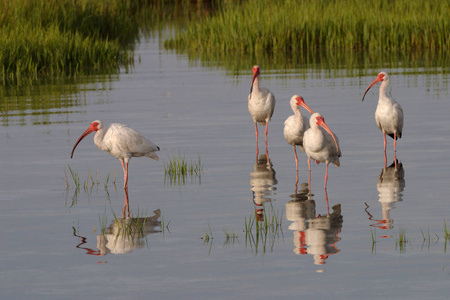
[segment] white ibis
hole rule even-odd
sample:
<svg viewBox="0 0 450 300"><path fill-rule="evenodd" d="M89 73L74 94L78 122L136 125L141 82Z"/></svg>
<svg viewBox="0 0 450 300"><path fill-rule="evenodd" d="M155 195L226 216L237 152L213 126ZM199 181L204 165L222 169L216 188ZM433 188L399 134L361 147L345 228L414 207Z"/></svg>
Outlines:
<svg viewBox="0 0 450 300"><path fill-rule="evenodd" d="M257 122L261 125L265 125L265 135L266 153L268 160L267 145L268 123L270 121L274 111L275 105L276 100L274 95L269 89L259 86L260 67L256 64L253 68L253 74L251 86L250 91L248 98L248 109L252 117L255 124L255 130L256 142L258 145L258 133Z"/></svg>
<svg viewBox="0 0 450 300"><path fill-rule="evenodd" d="M131 157L139 157L146 156L159 161L159 157L154 153L160 150L160 148L147 139L140 133L126 125L117 123L113 123L106 127L105 128L100 120L94 120L87 130L80 136L73 148L71 155L72 159L76 147L84 137L95 131L94 142L99 149L103 151L106 151L120 160L123 168L124 176L124 190L128 191L128 165Z"/></svg>
<svg viewBox="0 0 450 300"><path fill-rule="evenodd" d="M313 159L318 163L322 162L326 164L326 171L324 181L324 187L326 190L328 175L328 164L332 163L339 168L340 164L339 157L341 157L341 152L338 143L338 139L326 124L322 115L318 113L313 113L310 118L310 128L304 133L303 140L303 146L308 157L309 172L311 173L311 158ZM326 132L322 131L321 126Z"/></svg>
<svg viewBox="0 0 450 300"><path fill-rule="evenodd" d="M303 143L303 136L305 131L310 127L308 122L305 116L303 116L299 108L300 105L307 110L312 114L314 113L310 107L305 103L303 98L297 95L293 95L290 101L290 105L294 113L294 115L289 116L286 120L284 124L284 136L288 144L293 146L295 156L296 170L298 170L298 159L296 149L297 145L303 153L304 152Z"/></svg>
<svg viewBox="0 0 450 300"><path fill-rule="evenodd" d="M379 94L379 100L375 114L375 118L378 128L382 131L384 139L385 168L386 166L386 134L387 134L394 139L394 153L396 156L396 140L402 136L403 123L404 117L402 107L389 95L387 95L387 87L389 86L390 80L389 75L385 72L380 72L374 81L369 85L364 94L362 100L363 101L366 94L372 86L379 82L381 82Z"/></svg>

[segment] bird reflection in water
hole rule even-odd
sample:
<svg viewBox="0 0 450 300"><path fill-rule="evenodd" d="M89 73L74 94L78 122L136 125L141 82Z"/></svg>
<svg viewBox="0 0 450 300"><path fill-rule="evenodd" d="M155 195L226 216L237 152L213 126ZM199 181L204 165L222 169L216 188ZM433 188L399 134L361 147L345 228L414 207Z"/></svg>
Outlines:
<svg viewBox="0 0 450 300"><path fill-rule="evenodd" d="M135 249L143 248L146 244L145 237L150 234L161 232L159 219L161 214L159 209L154 211L154 215L150 217L139 217L131 218L127 217L114 220L108 228L104 232L104 233L97 236L97 247L102 255L111 254L121 254L130 253Z"/></svg>
<svg viewBox="0 0 450 300"><path fill-rule="evenodd" d="M76 234L76 231L74 227L74 236L78 237L82 240L76 247L87 251L86 254L91 255L123 254L130 253L135 249L143 248L147 244L146 240L146 236L150 234L161 232L160 228L161 224L160 219L161 213L159 209L153 211L154 215L150 217L142 216L130 217L128 195L127 191L125 192L126 202L122 214L122 218L115 218L111 223L109 227L102 229L102 233L97 236L97 250L81 246L87 243L87 238Z"/></svg>
<svg viewBox="0 0 450 300"><path fill-rule="evenodd" d="M369 206L367 205L366 212L369 216L369 220L376 222L370 226L379 228L385 230L393 229L393 220L390 216L390 210L395 207L394 203L402 201L402 193L405 186L404 171L403 164L395 161L388 167L383 168L379 177L377 185L377 189L379 193L379 202L381 203L382 211L382 219L375 219L368 211ZM391 237L391 235L383 235L382 238Z"/></svg>
<svg viewBox="0 0 450 300"><path fill-rule="evenodd" d="M270 198L275 194L276 188L275 186L278 182L276 178L276 173L274 169L270 160L268 162L266 154L262 154L258 156L258 161L254 165L253 171L250 173L251 177L250 181L252 193L252 198L253 202L256 207L256 216L258 221L263 221L264 216L263 205L266 202L270 202L274 199Z"/></svg>
<svg viewBox="0 0 450 300"><path fill-rule="evenodd" d="M314 264L319 265L325 264L326 259L331 255L339 253L341 251L336 247L336 243L340 240L339 234L341 230L343 222L343 218L341 214L341 205L337 204L332 207L332 213L324 215L316 215L316 205L308 188L308 184L302 183L300 192L290 196L293 200L286 203L286 219L292 222L288 228L293 231L293 242L295 246L294 251L297 255L308 254L314 256Z"/></svg>

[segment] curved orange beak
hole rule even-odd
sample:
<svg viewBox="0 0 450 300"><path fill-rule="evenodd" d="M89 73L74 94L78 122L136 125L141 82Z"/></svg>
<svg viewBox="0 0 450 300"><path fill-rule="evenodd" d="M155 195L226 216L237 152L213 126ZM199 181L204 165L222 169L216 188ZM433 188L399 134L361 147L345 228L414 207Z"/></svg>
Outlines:
<svg viewBox="0 0 450 300"><path fill-rule="evenodd" d="M96 123L92 123L89 127L80 137L75 144L71 153L71 159L73 156L73 154L77 146L81 141L84 138L91 133L98 130L98 129L95 124Z"/></svg>
<svg viewBox="0 0 450 300"><path fill-rule="evenodd" d="M312 114L314 113L310 107L305 103L303 97L298 97L296 98L297 102L297 106L298 105L304 108L309 112Z"/></svg>
<svg viewBox="0 0 450 300"><path fill-rule="evenodd" d="M365 96L368 91L369 91L369 89L377 83L383 81L384 74L383 76L383 74L379 74L376 79L372 82L366 90L363 96L362 101L364 101Z"/></svg>

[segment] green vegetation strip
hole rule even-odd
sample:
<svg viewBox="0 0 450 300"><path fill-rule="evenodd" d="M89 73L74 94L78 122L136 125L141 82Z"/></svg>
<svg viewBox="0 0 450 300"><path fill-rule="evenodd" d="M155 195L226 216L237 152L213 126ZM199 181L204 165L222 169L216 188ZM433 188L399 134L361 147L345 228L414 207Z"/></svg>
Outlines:
<svg viewBox="0 0 450 300"><path fill-rule="evenodd" d="M165 41L166 48L184 49L191 53L216 56L219 52L223 57L232 52L255 55L262 52L275 54L302 55L302 51L357 51L368 50L386 55L399 51L429 53L450 51L450 0L431 0L427 1L413 0L382 0L362 1L358 0L336 1L262 0L249 0L247 1L225 1L222 9L212 17L189 24L186 30Z"/></svg>
<svg viewBox="0 0 450 300"><path fill-rule="evenodd" d="M5 84L13 83L20 85L22 81L41 77L54 76L75 76L85 74L100 73L112 70L116 71L119 66L129 64L133 58L130 48L138 36L139 28L134 16L135 12L139 10L139 1L113 0L90 1L86 0L0 0L0 80Z"/></svg>

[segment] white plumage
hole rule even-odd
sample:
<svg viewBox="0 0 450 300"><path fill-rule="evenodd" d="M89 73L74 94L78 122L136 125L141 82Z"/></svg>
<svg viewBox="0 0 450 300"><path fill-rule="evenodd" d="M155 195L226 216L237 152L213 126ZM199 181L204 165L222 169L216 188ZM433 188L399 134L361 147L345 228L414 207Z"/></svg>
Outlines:
<svg viewBox="0 0 450 300"><path fill-rule="evenodd" d="M296 149L297 145L303 153L304 152L303 143L303 136L306 131L310 126L308 121L306 117L302 115L299 106L302 106L312 114L314 113L309 106L305 103L303 98L297 95L292 96L290 101L290 105L294 113L294 115L289 116L286 120L284 124L284 136L288 144L292 145L294 150L295 159L296 165L296 170L298 170L298 159Z"/></svg>
<svg viewBox="0 0 450 300"><path fill-rule="evenodd" d="M379 99L377 107L375 114L375 118L378 128L382 131L384 139L384 151L386 154L386 134L394 139L394 151L396 154L396 140L402 137L402 133L404 117L402 108L394 99L394 98L387 94L387 87L389 86L390 80L389 75L385 72L380 72L377 77L369 86L366 90L363 96L362 101L363 101L366 94L372 86L379 82L382 82L380 86L379 93Z"/></svg>
<svg viewBox="0 0 450 300"><path fill-rule="evenodd" d="M112 123L108 126L103 126L102 122L98 120L94 120L87 130L80 136L73 148L71 155L72 159L76 147L84 137L95 131L94 142L97 147L101 150L109 153L120 160L124 171L124 189L128 189L128 164L131 157L139 157L146 156L156 160L160 159L155 152L161 149L140 133L126 125L116 123Z"/></svg>
<svg viewBox="0 0 450 300"><path fill-rule="evenodd" d="M341 157L341 153L338 140L334 133L330 130L321 114L315 113L310 116L310 127L304 134L303 141L303 145L308 158L309 171L311 172L310 160L313 159L318 163L322 162L326 164L326 171L324 181L324 188L326 188L328 176L328 164L332 163L339 168L340 162L339 157Z"/></svg>
<svg viewBox="0 0 450 300"><path fill-rule="evenodd" d="M255 124L255 134L258 139L258 135L257 122L261 125L265 125L265 140L267 145L268 122L270 121L274 111L275 105L276 100L274 95L269 89L259 86L260 68L256 64L253 68L253 74L251 86L250 91L248 98L248 110L252 117Z"/></svg>

